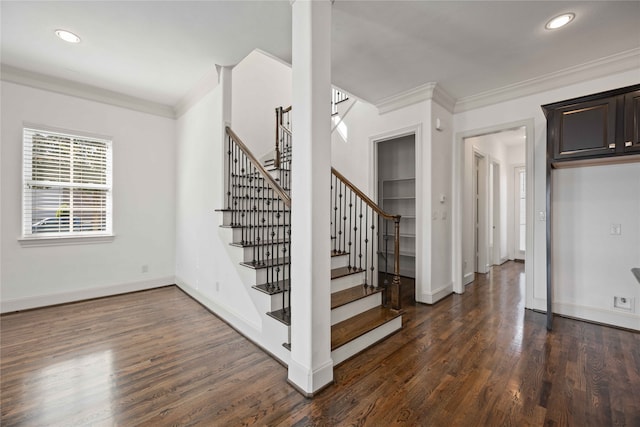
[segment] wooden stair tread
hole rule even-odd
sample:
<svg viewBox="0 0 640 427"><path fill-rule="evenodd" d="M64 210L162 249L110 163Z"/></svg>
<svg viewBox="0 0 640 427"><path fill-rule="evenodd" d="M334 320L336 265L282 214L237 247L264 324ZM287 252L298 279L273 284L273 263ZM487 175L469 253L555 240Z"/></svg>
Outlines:
<svg viewBox="0 0 640 427"><path fill-rule="evenodd" d="M374 288L370 286L358 285L353 287L340 291L331 294L331 308L333 309L345 305L349 303L366 297L374 294L382 292L382 287Z"/></svg>
<svg viewBox="0 0 640 427"><path fill-rule="evenodd" d="M349 252L341 252L333 251L332 249L331 253L331 257L346 256L350 254Z"/></svg>
<svg viewBox="0 0 640 427"><path fill-rule="evenodd" d="M272 212L277 213L279 212L284 213L282 212L290 213L290 209L286 206L281 209L268 209L266 203L263 209L262 204L261 203L261 207L256 209L250 208L224 208L214 210L217 212Z"/></svg>
<svg viewBox="0 0 640 427"><path fill-rule="evenodd" d="M289 257L283 258L271 259L267 260L262 264L255 264L251 261L241 262L240 265L250 268L255 269L260 269L278 265L285 265L289 263Z"/></svg>
<svg viewBox="0 0 640 427"><path fill-rule="evenodd" d="M290 315L290 310L285 310L282 309L271 312L268 312L267 315L275 319L288 326L290 326L291 322Z"/></svg>
<svg viewBox="0 0 640 427"><path fill-rule="evenodd" d="M331 329L331 349L332 351L339 347L396 318L401 316L401 312L389 309L385 307L379 306L361 313L346 320L333 325Z"/></svg>
<svg viewBox="0 0 640 427"><path fill-rule="evenodd" d="M224 224L219 226L219 227L224 228L256 228L283 227L290 227L290 224L274 224L254 225L251 226L247 225L244 226L240 225L232 225Z"/></svg>
<svg viewBox="0 0 640 427"><path fill-rule="evenodd" d="M288 243L288 240L282 239L278 239L276 240L266 240L262 242L248 242L244 243L240 242L233 242L229 244L230 246L246 248L257 246L261 246L276 245L280 244L281 245L285 243Z"/></svg>
<svg viewBox="0 0 640 427"><path fill-rule="evenodd" d="M284 292L289 290L289 279L285 280L282 280L268 284L265 283L257 285L253 285L252 288L267 294L272 295Z"/></svg>
<svg viewBox="0 0 640 427"><path fill-rule="evenodd" d="M362 269L345 267L338 267L340 268L335 268L331 270L331 279L334 279L354 274L356 274L364 272L366 270Z"/></svg>

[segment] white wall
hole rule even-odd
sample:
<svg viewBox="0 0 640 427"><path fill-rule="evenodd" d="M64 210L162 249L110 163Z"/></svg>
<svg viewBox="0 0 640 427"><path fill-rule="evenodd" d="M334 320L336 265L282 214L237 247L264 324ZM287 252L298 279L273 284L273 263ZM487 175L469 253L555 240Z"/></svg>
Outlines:
<svg viewBox="0 0 640 427"><path fill-rule="evenodd" d="M533 118L535 123L534 136L534 190L533 199L535 212L533 266L527 265L533 276L533 287L529 282L528 289L527 307L546 311L546 249L545 222L538 220L538 212L545 211L546 120L539 105L635 84L638 80L638 70L626 72L589 81L461 113L455 115L455 133L470 131ZM583 317L598 321L616 324L625 324L625 317L620 315L611 321L611 316L615 317L617 313L610 309L606 300L594 307L586 300L573 297L563 302L579 306ZM602 283L596 281L588 280L580 284L580 294L587 295L599 292ZM594 249L592 245L577 246L573 247L578 257L589 257ZM615 264L605 263L599 267L608 275L615 275ZM624 209L625 205L613 203L608 207L612 212ZM553 309L559 313L567 313L564 306L556 305ZM628 197L637 203L639 195L630 193ZM613 184L617 179L604 176L604 180ZM563 232L559 231L553 237L563 239ZM562 259L554 255L556 265L562 262ZM634 239L635 248L640 246L640 239ZM636 296L640 289L635 283ZM602 166L605 172L609 166ZM562 287L562 283L557 283L558 288ZM599 316L600 311L607 315Z"/></svg>
<svg viewBox="0 0 640 427"><path fill-rule="evenodd" d="M238 316L248 323L256 325L260 323L258 314L246 301L250 299L247 290L240 282L238 261L232 258L231 240L226 241L221 235L224 231L219 228L222 214L214 210L226 207L221 204L224 187L224 176L221 170L224 156L222 110L222 91L219 85L177 121L177 179L176 264L176 277L179 285L185 285L196 290L204 297Z"/></svg>
<svg viewBox="0 0 640 427"><path fill-rule="evenodd" d="M592 315L590 311L598 311L599 320L631 328L640 329L640 287L629 270L634 267L640 267L640 163L566 169L554 171L553 198L553 252L554 306L566 314L582 317ZM635 317L622 311L614 310L617 316L605 317L607 312L612 310L614 295L634 299ZM621 225L621 235L610 235L611 224ZM617 317L625 319L623 324Z"/></svg>
<svg viewBox="0 0 640 427"><path fill-rule="evenodd" d="M174 283L175 225L175 186L174 148L175 124L173 120L104 104L14 84L2 81L1 120L2 124L1 189L2 206L1 241L1 270L2 312L53 304L170 284ZM22 129L25 122L59 128L111 136L113 141L113 229L116 236L113 242L55 246L23 247L18 240L21 235L22 159ZM142 265L148 265L148 273L142 273Z"/></svg>
<svg viewBox="0 0 640 427"><path fill-rule="evenodd" d="M250 287L256 284L254 271L239 265L242 260L242 250L229 245L232 241L232 231L228 228L221 228L222 214L214 210L224 208L224 160L226 153L224 142L223 85L218 85L177 120L176 155L176 250L175 273L178 286L252 340L286 363L288 353L281 344L286 341L286 328L273 319L266 320L274 323L263 326L270 298Z"/></svg>
<svg viewBox="0 0 640 427"><path fill-rule="evenodd" d="M431 140L431 152L429 158L430 162L424 165L430 165L431 173L431 201L430 206L425 206L426 211L430 208L432 228L428 251L431 255L431 286L429 298L434 302L444 297L452 292L452 262L451 258L452 242L452 170L453 146L453 115L435 102L430 102L431 108L431 120L430 124ZM436 120L440 120L441 130L436 130ZM440 201L444 195L444 202Z"/></svg>
<svg viewBox="0 0 640 427"><path fill-rule="evenodd" d="M291 67L277 60L258 50L254 50L238 64L233 68L232 97L232 112L233 122L232 127L234 131L252 151L256 157L260 158L274 149L275 145L275 108L280 106L287 107L292 104L292 72Z"/></svg>

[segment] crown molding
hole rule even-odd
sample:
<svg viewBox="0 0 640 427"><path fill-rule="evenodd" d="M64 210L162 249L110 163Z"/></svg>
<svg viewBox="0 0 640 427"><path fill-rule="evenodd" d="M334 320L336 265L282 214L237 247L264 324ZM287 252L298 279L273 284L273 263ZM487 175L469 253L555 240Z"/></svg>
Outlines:
<svg viewBox="0 0 640 427"><path fill-rule="evenodd" d="M431 99L451 113L453 113L456 102L456 99L444 90L440 84L436 84L433 91Z"/></svg>
<svg viewBox="0 0 640 427"><path fill-rule="evenodd" d="M218 86L220 78L220 69L224 67L216 64L214 68L207 73L196 85L192 87L189 91L176 105L174 109L175 113L175 118L179 118L198 102L206 95Z"/></svg>
<svg viewBox="0 0 640 427"><path fill-rule="evenodd" d="M375 105L381 115L382 114L412 105L423 101L432 100L452 113L455 105L455 99L448 94L441 86L434 82L430 82L409 90L379 100Z"/></svg>
<svg viewBox="0 0 640 427"><path fill-rule="evenodd" d="M454 114L495 104L573 84L635 69L639 71L640 80L640 48L633 49L544 75L517 83L463 98L458 99L455 105Z"/></svg>
<svg viewBox="0 0 640 427"><path fill-rule="evenodd" d="M18 84L38 89L42 89L58 93L125 108L141 112L169 118L175 118L175 113L172 106L162 104L126 95L116 92L68 80L50 76L2 64L0 70L0 80Z"/></svg>

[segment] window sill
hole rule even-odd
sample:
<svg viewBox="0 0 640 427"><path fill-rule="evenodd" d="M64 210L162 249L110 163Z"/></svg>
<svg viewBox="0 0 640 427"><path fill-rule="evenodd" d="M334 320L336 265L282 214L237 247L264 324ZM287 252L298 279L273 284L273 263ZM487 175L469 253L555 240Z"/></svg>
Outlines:
<svg viewBox="0 0 640 427"><path fill-rule="evenodd" d="M52 246L75 245L110 243L115 239L115 235L110 234L108 235L93 235L71 236L31 237L23 237L18 239L21 246L26 247Z"/></svg>

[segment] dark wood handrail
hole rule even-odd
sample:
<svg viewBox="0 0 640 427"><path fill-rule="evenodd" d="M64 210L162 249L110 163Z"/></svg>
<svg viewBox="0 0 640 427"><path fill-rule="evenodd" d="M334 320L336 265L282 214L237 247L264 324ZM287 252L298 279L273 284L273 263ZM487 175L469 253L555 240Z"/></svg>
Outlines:
<svg viewBox="0 0 640 427"><path fill-rule="evenodd" d="M245 154L252 164L280 197L286 206L290 208L291 206L291 198L285 191L266 170L253 154L235 133L228 125L225 129L227 134L233 139L236 144Z"/></svg>
<svg viewBox="0 0 640 427"><path fill-rule="evenodd" d="M280 129L284 131L286 133L291 136L292 134L292 132L287 128L285 127L287 126L281 125L280 124Z"/></svg>
<svg viewBox="0 0 640 427"><path fill-rule="evenodd" d="M378 214L385 219L390 220L400 220L401 215L394 215L387 213L384 211L358 188L333 167L332 168L332 173L339 179L343 182L355 193L362 199Z"/></svg>

